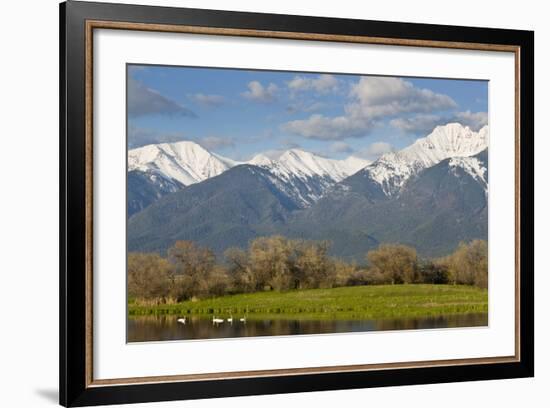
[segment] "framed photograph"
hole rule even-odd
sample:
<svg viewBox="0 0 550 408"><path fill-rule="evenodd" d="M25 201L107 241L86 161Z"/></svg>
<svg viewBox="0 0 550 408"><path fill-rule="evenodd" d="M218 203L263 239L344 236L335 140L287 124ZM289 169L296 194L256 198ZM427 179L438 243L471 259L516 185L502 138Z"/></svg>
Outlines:
<svg viewBox="0 0 550 408"><path fill-rule="evenodd" d="M60 404L78 406L523 377L534 376L533 277L534 179L533 156L534 33L525 31L68 1L60 5L60 170L61 195L60 348Z"/></svg>

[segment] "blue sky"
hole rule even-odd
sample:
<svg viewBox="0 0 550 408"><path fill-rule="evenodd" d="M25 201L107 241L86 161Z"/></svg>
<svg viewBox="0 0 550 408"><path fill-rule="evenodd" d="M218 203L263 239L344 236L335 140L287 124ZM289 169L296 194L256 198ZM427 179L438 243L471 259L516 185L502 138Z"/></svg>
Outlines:
<svg viewBox="0 0 550 408"><path fill-rule="evenodd" d="M208 68L128 65L128 146L132 148L153 143L193 140L212 151L237 160L245 160L260 152L274 155L283 150L296 147L328 157L340 159L352 155L373 160L385 152L407 146L417 138L427 135L436 125L452 122L459 122L476 130L487 123L488 98L488 82L484 81L369 76Z"/></svg>

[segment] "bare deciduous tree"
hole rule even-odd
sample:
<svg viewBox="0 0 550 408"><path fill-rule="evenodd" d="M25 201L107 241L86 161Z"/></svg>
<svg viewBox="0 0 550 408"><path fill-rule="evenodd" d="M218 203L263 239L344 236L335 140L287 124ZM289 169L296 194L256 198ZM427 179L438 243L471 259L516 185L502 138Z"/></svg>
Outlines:
<svg viewBox="0 0 550 408"><path fill-rule="evenodd" d="M214 254L209 248L201 247L191 241L177 241L168 251L169 258L175 266L176 274L176 292L178 298L188 298L194 296L208 295L211 288L214 271L216 270L216 281L215 285L219 288L220 278L220 271L216 267L216 259Z"/></svg>
<svg viewBox="0 0 550 408"><path fill-rule="evenodd" d="M484 288L488 286L488 251L487 242L482 240L475 240L469 243L461 242L455 252L441 261L448 269L451 282L457 284L475 285Z"/></svg>
<svg viewBox="0 0 550 408"><path fill-rule="evenodd" d="M416 249L404 245L388 244L382 244L377 249L369 251L367 255L367 259L372 267L389 280L392 284L407 283L412 283L415 279L417 260Z"/></svg>
<svg viewBox="0 0 550 408"><path fill-rule="evenodd" d="M127 276L128 282L128 295L139 300L145 300L158 299L159 302L167 300L170 295L174 280L174 269L172 264L158 254L154 253L128 253L128 272Z"/></svg>

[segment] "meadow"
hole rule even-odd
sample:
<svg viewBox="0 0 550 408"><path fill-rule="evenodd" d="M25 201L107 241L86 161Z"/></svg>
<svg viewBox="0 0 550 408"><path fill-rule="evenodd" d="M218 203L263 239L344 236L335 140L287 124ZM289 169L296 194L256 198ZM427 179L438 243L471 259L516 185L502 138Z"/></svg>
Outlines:
<svg viewBox="0 0 550 408"><path fill-rule="evenodd" d="M270 291L219 296L200 300L189 300L172 304L146 305L130 300L128 307L129 316L160 315L199 316L213 316L241 318L257 318L306 320L311 319L341 319L352 320L427 317L434 316L476 313L488 313L488 289L465 285L403 284L405 285L371 285L322 289L311 289L280 291Z"/></svg>

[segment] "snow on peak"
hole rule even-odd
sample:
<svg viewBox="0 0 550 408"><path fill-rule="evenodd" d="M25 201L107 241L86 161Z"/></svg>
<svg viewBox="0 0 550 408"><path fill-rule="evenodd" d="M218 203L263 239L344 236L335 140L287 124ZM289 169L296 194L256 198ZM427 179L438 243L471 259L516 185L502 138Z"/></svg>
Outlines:
<svg viewBox="0 0 550 408"><path fill-rule="evenodd" d="M488 185L486 175L487 169L479 159L475 157L454 157L449 161L449 165L451 169L461 168L484 187L486 193L487 195Z"/></svg>
<svg viewBox="0 0 550 408"><path fill-rule="evenodd" d="M399 151L385 154L373 163L354 156L341 160L330 159L299 149L291 149L284 152L276 158L272 158L265 154L259 154L247 162L238 162L210 152L195 142L187 141L149 145L130 150L128 154L128 171L137 170L179 182L185 186L203 181L220 174L232 167L241 164L255 165L267 170L291 191L304 206L311 204L322 196L326 190L347 177L362 170L373 180L379 183L386 194L390 195L398 192L409 178L423 169L430 167L446 159L472 156L487 148L490 129L486 126L476 132L457 123L450 123L436 128L430 134L417 140L411 145ZM471 163L464 162L463 167L469 172L483 178L480 170Z"/></svg>
<svg viewBox="0 0 550 408"><path fill-rule="evenodd" d="M466 157L475 155L488 148L489 128L485 126L477 132L473 131L468 127L457 123L449 123L449 124L436 127L428 136L418 139L411 145L399 151L385 154L367 168L370 177L381 185L384 192L388 195L398 192L411 176L446 159L456 157Z"/></svg>
<svg viewBox="0 0 550 408"><path fill-rule="evenodd" d="M260 153L255 156L250 160L247 163L247 164L259 166L272 166L274 162L274 161L265 155Z"/></svg>
<svg viewBox="0 0 550 408"><path fill-rule="evenodd" d="M304 179L317 176L331 179L335 182L340 181L369 164L367 160L354 157L350 157L344 160L328 159L300 149L294 148L284 152L276 159L272 159L263 154L259 154L246 163L263 167L267 169L276 175L284 179L288 179L294 177Z"/></svg>
<svg viewBox="0 0 550 408"><path fill-rule="evenodd" d="M133 149L128 152L128 171L135 170L146 172L159 173L168 178L176 180L184 185L190 185L220 174L232 166L230 160L221 157L211 153L195 142L187 141L172 143L165 143L153 145L149 145Z"/></svg>
<svg viewBox="0 0 550 408"><path fill-rule="evenodd" d="M247 163L261 167L267 170L278 180L277 185L297 202L301 206L306 207L317 201L330 187L369 164L366 160L353 157L343 160L328 159L303 150L294 148L283 152L275 160L260 153Z"/></svg>
<svg viewBox="0 0 550 408"><path fill-rule="evenodd" d="M355 173L364 168L372 163L372 161L354 156L349 156L349 157L341 161L341 163L345 168L348 174L351 175Z"/></svg>
<svg viewBox="0 0 550 408"><path fill-rule="evenodd" d="M327 176L337 181L341 180L347 176L345 169L341 166L339 161L318 156L314 154L298 149L291 149L282 154L279 159L279 163L280 163L291 172L300 176L307 176L311 177L317 175L322 177Z"/></svg>
<svg viewBox="0 0 550 408"><path fill-rule="evenodd" d="M456 123L451 123L441 126L437 126L429 135L416 141L410 146L404 149L399 152L411 161L415 161L421 163L424 167L428 167L438 163L442 160L453 157L464 157L474 155L487 148L488 144L488 127L486 126L478 132L472 131L469 127Z"/></svg>

